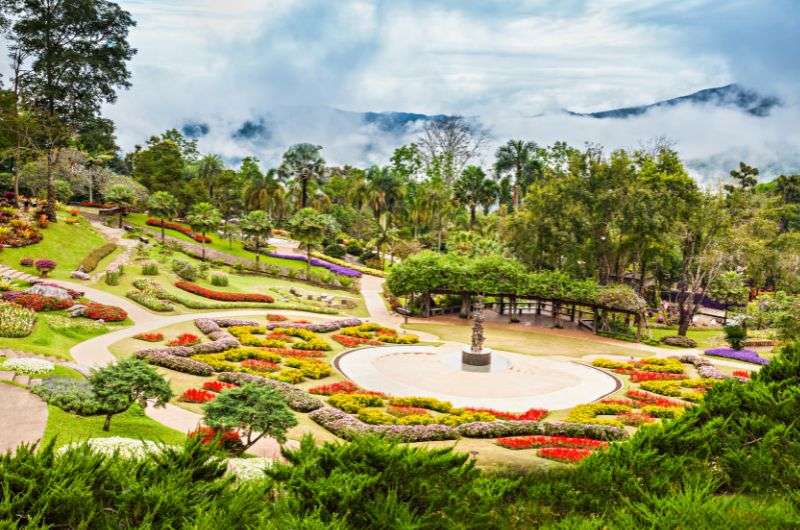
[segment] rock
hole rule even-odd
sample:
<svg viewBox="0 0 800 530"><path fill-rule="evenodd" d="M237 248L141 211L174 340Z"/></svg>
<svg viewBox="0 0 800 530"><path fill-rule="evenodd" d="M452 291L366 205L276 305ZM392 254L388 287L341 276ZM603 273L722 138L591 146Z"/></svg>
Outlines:
<svg viewBox="0 0 800 530"><path fill-rule="evenodd" d="M72 272L71 277L76 279L83 280L88 280L90 279L90 275L80 270L75 270L77 271Z"/></svg>
<svg viewBox="0 0 800 530"><path fill-rule="evenodd" d="M61 299L72 300L72 297L66 289L52 285L36 284L24 291L27 293L40 295L46 297Z"/></svg>
<svg viewBox="0 0 800 530"><path fill-rule="evenodd" d="M70 307L67 311L72 318L83 316L85 314L86 306L82 304L77 304Z"/></svg>

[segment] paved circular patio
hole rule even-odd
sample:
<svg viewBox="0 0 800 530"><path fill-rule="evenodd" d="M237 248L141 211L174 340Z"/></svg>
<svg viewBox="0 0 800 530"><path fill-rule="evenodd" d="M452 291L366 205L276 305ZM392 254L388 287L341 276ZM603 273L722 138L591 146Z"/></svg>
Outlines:
<svg viewBox="0 0 800 530"><path fill-rule="evenodd" d="M449 401L458 407L485 407L500 410L519 412L534 408L556 410L569 408L598 399L616 390L619 386L618 380L602 371L577 363L550 357L536 357L504 352L495 352L494 368L487 373L462 369L460 361L460 349L456 346L435 347L427 346L392 346L360 349L342 354L336 360L337 367L346 376L365 389L384 392L396 396L425 396Z"/></svg>

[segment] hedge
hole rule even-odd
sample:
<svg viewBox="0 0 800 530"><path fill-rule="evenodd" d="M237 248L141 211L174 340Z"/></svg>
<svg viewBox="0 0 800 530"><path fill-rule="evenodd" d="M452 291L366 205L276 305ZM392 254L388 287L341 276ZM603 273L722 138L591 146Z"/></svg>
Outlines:
<svg viewBox="0 0 800 530"><path fill-rule="evenodd" d="M81 262L79 266L79 269L87 273L94 271L101 260L115 251L118 246L114 243L108 243L92 250Z"/></svg>

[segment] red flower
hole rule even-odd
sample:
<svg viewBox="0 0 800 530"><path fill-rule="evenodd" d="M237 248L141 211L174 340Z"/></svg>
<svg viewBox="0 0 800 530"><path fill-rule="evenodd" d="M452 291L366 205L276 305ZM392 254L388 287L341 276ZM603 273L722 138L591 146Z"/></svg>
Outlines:
<svg viewBox="0 0 800 530"><path fill-rule="evenodd" d="M300 358L317 357L315 358L325 357L324 351L283 348L266 347L260 349L282 356Z"/></svg>
<svg viewBox="0 0 800 530"><path fill-rule="evenodd" d="M396 416L401 417L412 415L429 415L429 411L426 409L420 407L392 405L387 408L387 412L392 415Z"/></svg>
<svg viewBox="0 0 800 530"><path fill-rule="evenodd" d="M134 336L135 339L150 342L161 342L164 338L163 333L153 332L151 333L142 333Z"/></svg>
<svg viewBox="0 0 800 530"><path fill-rule="evenodd" d="M226 389L236 387L237 385L214 380L215 381L208 381L204 382L203 387L204 390L208 390L213 392L218 393Z"/></svg>
<svg viewBox="0 0 800 530"><path fill-rule="evenodd" d="M381 342L371 339L356 337L349 336L337 334L332 336L332 339L338 342L344 346L349 348L358 346L363 344L374 345L381 345Z"/></svg>
<svg viewBox="0 0 800 530"><path fill-rule="evenodd" d="M175 283L175 286L181 289L205 298L221 301L240 302L253 302L272 303L275 301L271 296L257 293L242 293L219 291L208 289L192 282L181 280Z"/></svg>
<svg viewBox="0 0 800 530"><path fill-rule="evenodd" d="M637 382L657 380L675 380L686 379L689 377L684 374L664 373L660 372L640 371L634 371L629 372L632 382Z"/></svg>
<svg viewBox="0 0 800 530"><path fill-rule="evenodd" d="M196 335L189 333L183 333L168 343L168 346L190 346L198 344L200 342L200 338Z"/></svg>
<svg viewBox="0 0 800 530"><path fill-rule="evenodd" d="M733 371L733 376L743 379L750 379L751 374L749 371L743 370L737 370Z"/></svg>
<svg viewBox="0 0 800 530"><path fill-rule="evenodd" d="M277 322L284 321L288 319L286 316L278 314L268 314L266 317L268 322Z"/></svg>
<svg viewBox="0 0 800 530"><path fill-rule="evenodd" d="M64 299L52 297L46 297L38 294L26 293L13 297L12 301L17 304L37 312L61 310L66 309L74 305L74 302L70 299Z"/></svg>
<svg viewBox="0 0 800 530"><path fill-rule="evenodd" d="M343 394L350 394L354 393L379 396L384 396L384 393L377 392L365 391L351 381L348 380L314 387L308 390L312 394L324 395Z"/></svg>
<svg viewBox="0 0 800 530"><path fill-rule="evenodd" d="M86 307L84 314L85 317L95 320L103 320L108 322L113 321L122 321L126 319L128 315L123 309L113 306L90 302Z"/></svg>
<svg viewBox="0 0 800 530"><path fill-rule="evenodd" d="M178 400L191 403L205 403L215 399L215 394L211 392L205 390L197 389L192 388L192 389L185 390Z"/></svg>
<svg viewBox="0 0 800 530"><path fill-rule="evenodd" d="M189 438L200 437L203 444L206 445L213 443L217 438L221 446L226 449L233 449L242 446L240 435L235 431L231 430L219 432L221 430L206 426L202 426L188 434Z"/></svg>
<svg viewBox="0 0 800 530"><path fill-rule="evenodd" d="M541 457L559 461L572 463L580 461L591 455L593 451L587 449L556 447L550 447L546 448L537 449L537 455Z"/></svg>
<svg viewBox="0 0 800 530"><path fill-rule="evenodd" d="M497 444L510 449L527 449L537 447L558 447L571 448L594 449L607 447L608 443L604 441L587 438L559 436L534 435L532 436L505 437L496 439Z"/></svg>
<svg viewBox="0 0 800 530"><path fill-rule="evenodd" d="M258 371L265 372L272 372L276 371L280 368L279 364L274 362L262 360L253 359L249 359L241 362L241 366L247 368Z"/></svg>
<svg viewBox="0 0 800 530"><path fill-rule="evenodd" d="M649 404L666 407L686 407L685 403L663 397L655 396L646 392L641 390L631 389L626 392L626 396L635 400Z"/></svg>
<svg viewBox="0 0 800 530"><path fill-rule="evenodd" d="M312 323L308 320L302 319L296 319L291 321L294 323L303 324L307 324Z"/></svg>

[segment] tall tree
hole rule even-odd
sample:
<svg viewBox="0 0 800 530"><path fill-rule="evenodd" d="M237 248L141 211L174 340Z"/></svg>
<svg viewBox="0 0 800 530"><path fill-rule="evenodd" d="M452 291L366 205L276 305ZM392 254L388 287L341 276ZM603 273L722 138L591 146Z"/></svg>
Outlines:
<svg viewBox="0 0 800 530"><path fill-rule="evenodd" d="M215 198L215 192L220 185L223 184L224 174L224 164L220 155L211 154L207 154L197 162L197 171L196 176L207 191L208 199L213 203Z"/></svg>
<svg viewBox="0 0 800 530"><path fill-rule="evenodd" d="M466 165L478 155L488 138L488 131L479 123L473 120L469 120L461 116L450 116L439 119L427 120L424 125L422 133L417 140L418 152L428 167L437 159L439 164L446 162L440 169L442 178L449 186L460 175Z"/></svg>
<svg viewBox="0 0 800 530"><path fill-rule="evenodd" d="M338 229L336 221L329 215L320 213L311 208L304 208L295 213L289 223L293 237L302 243L306 250L307 264L306 275L310 275L311 257L311 251L322 243L326 238L334 235Z"/></svg>
<svg viewBox="0 0 800 530"><path fill-rule="evenodd" d="M50 165L60 148L64 147L82 125L97 115L102 104L116 101L116 89L129 87L130 73L126 64L136 52L128 43L128 31L135 23L129 13L113 2L105 0L8 0L12 7L13 19L9 37L13 49L18 50L24 58L24 65L15 74L15 83L19 82L22 103L43 117L41 121L47 131L42 147L47 151L48 169L47 204L45 210L50 220L55 220L55 193Z"/></svg>
<svg viewBox="0 0 800 530"><path fill-rule="evenodd" d="M152 192L159 191L169 191L176 192L183 179L184 159L180 146L174 141L153 136L148 140L146 148L135 151L131 157L133 177Z"/></svg>
<svg viewBox="0 0 800 530"><path fill-rule="evenodd" d="M205 260L206 254L206 234L216 229L221 224L221 216L218 210L212 204L205 202L194 204L188 216L187 220L192 228L201 234L202 260Z"/></svg>
<svg viewBox="0 0 800 530"><path fill-rule="evenodd" d="M482 168L478 166L470 165L465 168L461 176L455 183L454 190L455 197L457 201L468 208L470 213L470 228L473 229L476 221L476 210L479 205L489 205L493 204L497 197L498 188L496 182L487 178Z"/></svg>
<svg viewBox="0 0 800 530"><path fill-rule="evenodd" d="M177 215L178 205L177 199L170 193L165 191L157 191L149 199L147 204L150 214L160 219L161 223L161 239L163 244L165 240L165 223L167 219L170 219Z"/></svg>
<svg viewBox="0 0 800 530"><path fill-rule="evenodd" d="M261 171L256 158L246 157L243 161L239 171L244 183L244 197L245 207L252 210L263 210L269 213L271 218L281 219L284 213L285 191L278 179L278 173L276 169L271 169L265 173Z"/></svg>
<svg viewBox="0 0 800 530"><path fill-rule="evenodd" d="M300 208L305 208L308 204L308 194L309 186L323 183L325 179L325 161L321 154L322 146L304 143L291 146L284 154L282 163L278 170L278 176L287 181L293 180L300 186Z"/></svg>
<svg viewBox="0 0 800 530"><path fill-rule="evenodd" d="M517 210L528 186L537 174L541 174L541 166L539 161L536 157L536 143L517 139L512 139L497 149L495 156L496 160L494 167L499 178L508 173L512 176L512 209Z"/></svg>
<svg viewBox="0 0 800 530"><path fill-rule="evenodd" d="M123 218L136 201L134 191L130 188L121 184L117 184L109 187L104 196L105 201L115 206L118 211L118 224L119 228L123 228Z"/></svg>
<svg viewBox="0 0 800 530"><path fill-rule="evenodd" d="M260 252L267 242L271 234L272 228L272 222L268 214L261 210L256 210L248 213L248 215L242 219L240 228L243 234L252 245L255 255L256 270L260 268L259 262Z"/></svg>

